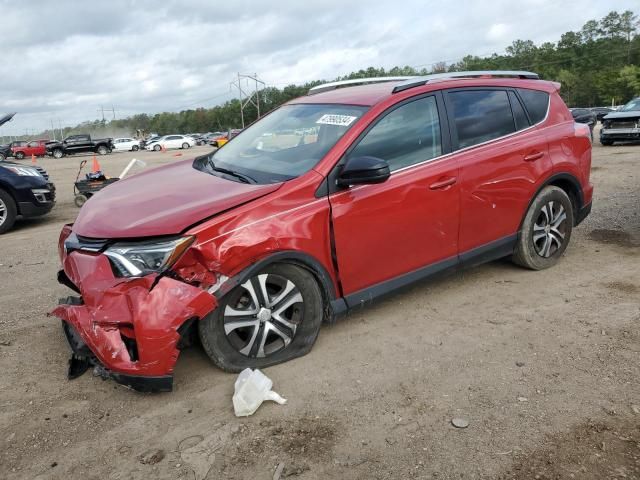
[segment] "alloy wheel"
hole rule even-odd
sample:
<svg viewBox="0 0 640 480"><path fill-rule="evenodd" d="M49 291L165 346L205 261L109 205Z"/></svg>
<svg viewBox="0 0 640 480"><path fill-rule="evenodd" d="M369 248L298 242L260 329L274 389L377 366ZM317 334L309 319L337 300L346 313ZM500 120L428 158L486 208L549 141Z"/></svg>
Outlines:
<svg viewBox="0 0 640 480"><path fill-rule="evenodd" d="M550 201L543 206L533 227L533 242L536 253L542 257L547 258L553 255L562 245L566 236L567 215L563 206L560 202Z"/></svg>
<svg viewBox="0 0 640 480"><path fill-rule="evenodd" d="M262 358L273 354L286 348L293 340L297 329L303 320L304 302L300 289L291 281L279 275L263 273L251 278L241 285L227 303L224 312L224 331L231 345L242 355L253 358Z"/></svg>
<svg viewBox="0 0 640 480"><path fill-rule="evenodd" d="M0 200L0 226L2 226L6 220L8 212L7 207L1 197Z"/></svg>

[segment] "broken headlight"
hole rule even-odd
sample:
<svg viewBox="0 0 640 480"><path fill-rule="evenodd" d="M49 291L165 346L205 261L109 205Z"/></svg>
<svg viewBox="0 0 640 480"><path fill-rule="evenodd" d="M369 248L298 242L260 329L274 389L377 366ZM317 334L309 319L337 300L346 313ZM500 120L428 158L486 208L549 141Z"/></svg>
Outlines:
<svg viewBox="0 0 640 480"><path fill-rule="evenodd" d="M124 277L139 276L155 272L161 272L171 267L181 256L192 243L195 237L188 236L169 240L159 240L151 242L119 242L112 245L103 252L111 261L115 268Z"/></svg>

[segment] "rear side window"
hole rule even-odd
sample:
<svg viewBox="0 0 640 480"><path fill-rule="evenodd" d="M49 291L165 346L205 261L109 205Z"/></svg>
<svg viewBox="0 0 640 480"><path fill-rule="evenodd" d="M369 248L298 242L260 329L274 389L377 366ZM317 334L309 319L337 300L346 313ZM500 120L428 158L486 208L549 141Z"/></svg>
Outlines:
<svg viewBox="0 0 640 480"><path fill-rule="evenodd" d="M549 103L549 94L545 92L535 90L523 89L518 89L518 92L524 103L526 109L533 124L539 123L546 117Z"/></svg>
<svg viewBox="0 0 640 480"><path fill-rule="evenodd" d="M516 128L506 90L464 90L449 92L448 96L453 109L453 115L458 137L458 148L465 148L498 138L514 132Z"/></svg>
<svg viewBox="0 0 640 480"><path fill-rule="evenodd" d="M524 109L522 105L517 97L514 92L510 91L508 92L509 98L517 130L521 130L526 128L530 126L529 122Z"/></svg>
<svg viewBox="0 0 640 480"><path fill-rule="evenodd" d="M393 171L432 159L442 154L440 126L436 101L435 97L429 96L402 105L384 116L362 139L349 155L350 158L362 156L373 156L386 160Z"/></svg>

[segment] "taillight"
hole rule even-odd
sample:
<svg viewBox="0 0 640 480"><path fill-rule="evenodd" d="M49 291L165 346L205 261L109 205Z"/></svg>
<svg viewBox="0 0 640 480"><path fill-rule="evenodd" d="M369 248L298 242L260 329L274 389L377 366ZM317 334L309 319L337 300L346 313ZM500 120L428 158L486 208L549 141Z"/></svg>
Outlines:
<svg viewBox="0 0 640 480"><path fill-rule="evenodd" d="M578 137L583 137L587 138L592 143L592 139L590 127L586 124L578 123L574 123L574 128L575 136Z"/></svg>

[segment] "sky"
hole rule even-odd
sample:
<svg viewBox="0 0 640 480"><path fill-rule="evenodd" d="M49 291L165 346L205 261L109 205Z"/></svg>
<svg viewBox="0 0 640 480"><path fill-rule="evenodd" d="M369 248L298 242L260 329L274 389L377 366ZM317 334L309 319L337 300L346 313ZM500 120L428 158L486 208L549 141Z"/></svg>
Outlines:
<svg viewBox="0 0 640 480"><path fill-rule="evenodd" d="M611 10L638 10L637 0L596 1L586 0L510 0L441 2L409 0L398 1L378 0L229 0L222 2L213 0L153 1L123 0L96 1L86 0L0 0L3 27L0 31L0 55L4 65L0 79L0 114L17 111L14 120L0 128L0 136L35 133L53 125L73 126L81 122L102 118L102 107L106 119L126 117L136 113L151 113L215 106L238 95L229 85L237 73L256 74L269 86L277 87L319 79L331 79L369 66L382 67L405 66L428 67L439 61L453 63L468 54L481 55L503 52L514 39L530 39L537 43L557 41L563 32L580 29L586 21L603 17Z"/></svg>

